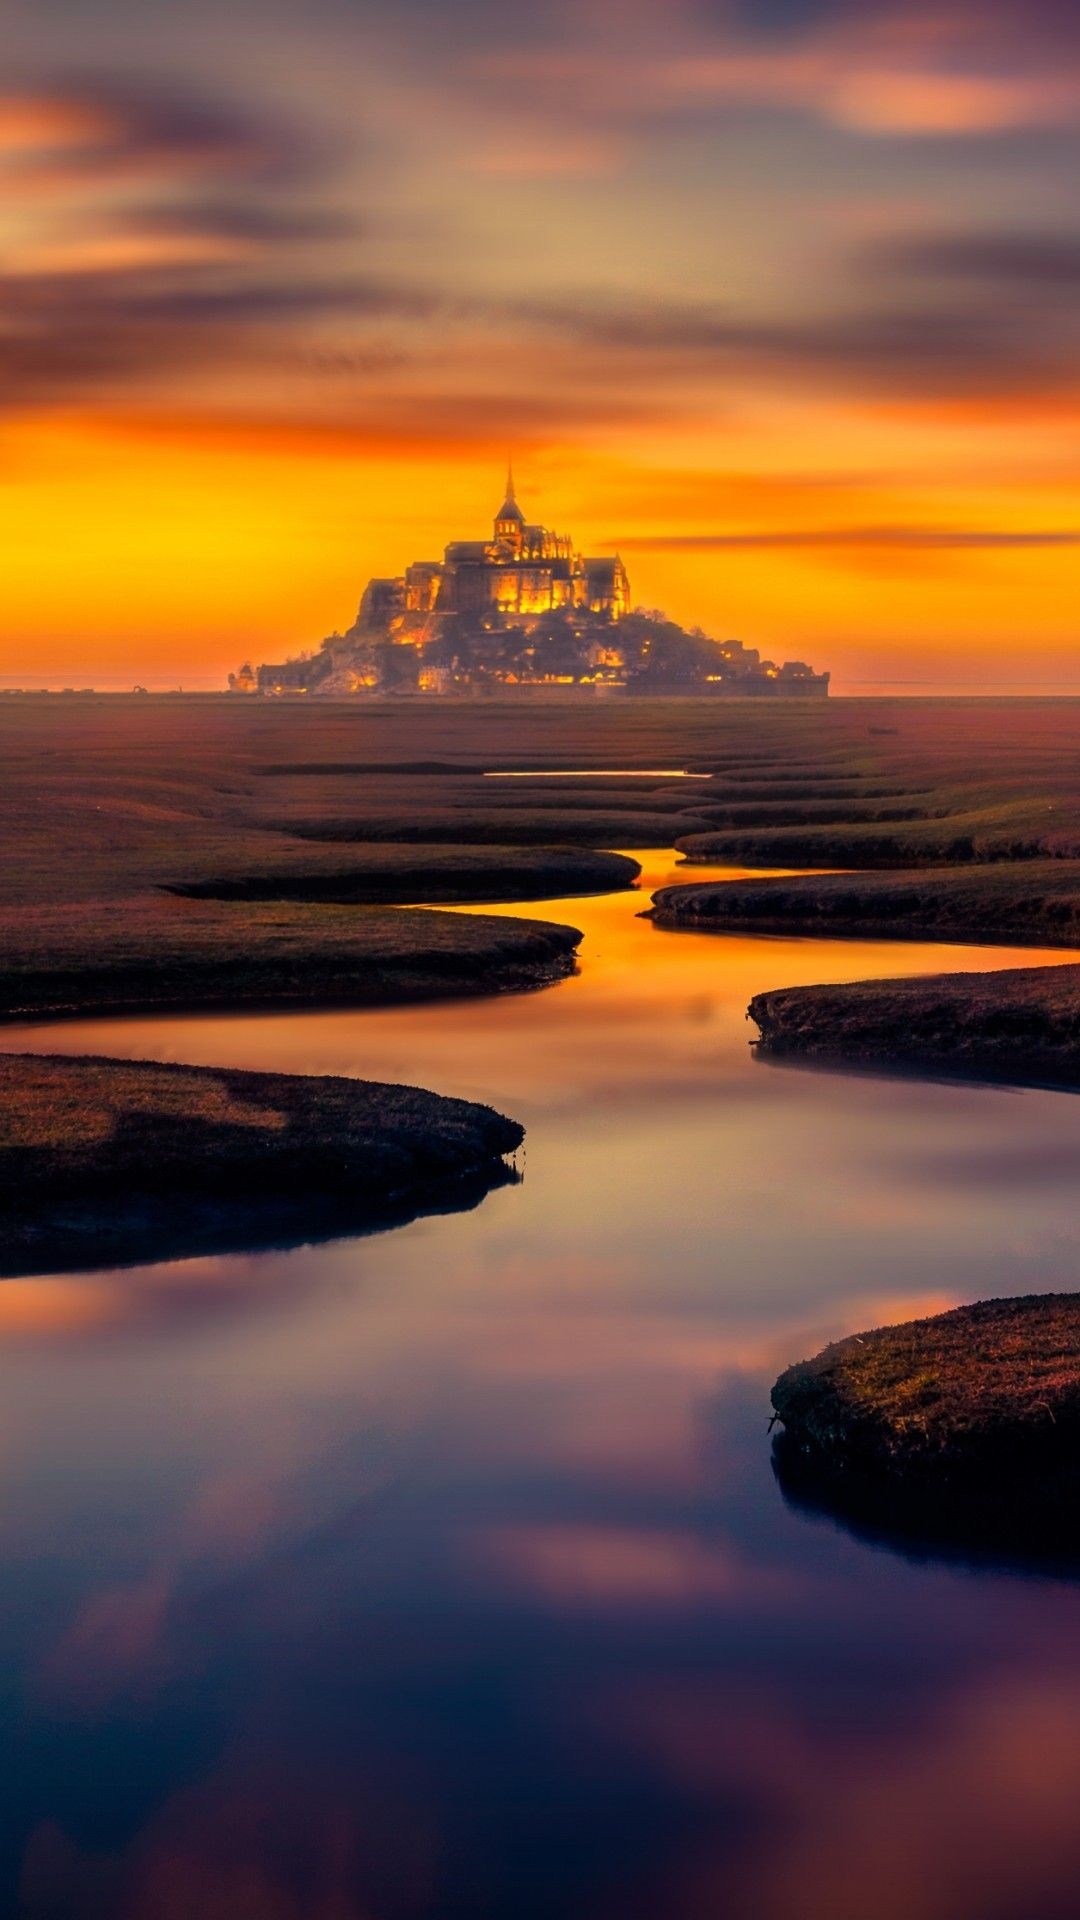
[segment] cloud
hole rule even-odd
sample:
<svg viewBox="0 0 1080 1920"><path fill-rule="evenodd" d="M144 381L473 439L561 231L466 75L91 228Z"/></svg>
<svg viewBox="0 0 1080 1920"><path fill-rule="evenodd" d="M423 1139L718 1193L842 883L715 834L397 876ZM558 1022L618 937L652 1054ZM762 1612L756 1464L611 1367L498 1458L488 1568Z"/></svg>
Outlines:
<svg viewBox="0 0 1080 1920"><path fill-rule="evenodd" d="M236 241L264 246L352 239L363 232L363 222L342 209L307 205L302 206L236 201L216 201L192 207L161 206L150 211L147 217L157 231L172 234L209 234Z"/></svg>
<svg viewBox="0 0 1080 1920"><path fill-rule="evenodd" d="M360 222L326 203L334 145L265 114L189 89L103 80L0 99L0 174L11 225L0 271L0 405L40 404L244 359L252 336L344 314L356 319L410 312L409 291L385 288L370 275L342 270L340 242L353 242Z"/></svg>
<svg viewBox="0 0 1080 1920"><path fill-rule="evenodd" d="M1080 529L1042 529L1018 531L891 525L802 529L778 529L747 532L711 531L681 535L662 533L622 536L618 543L625 550L660 551L725 551L729 552L849 550L939 552L962 551L1018 551L1080 547Z"/></svg>
<svg viewBox="0 0 1080 1920"><path fill-rule="evenodd" d="M362 279L287 281L273 273L207 275L199 269L144 261L143 266L103 271L84 264L77 269L0 278L0 299L5 311L5 327L0 336L0 407L57 402L86 392L117 391L134 382L220 365L234 367L256 352L274 357L281 330L306 321L346 315L357 321L409 312L408 295Z"/></svg>
<svg viewBox="0 0 1080 1920"><path fill-rule="evenodd" d="M543 34L509 45L492 35L459 53L460 82L483 117L546 119L572 136L574 127L622 131L630 143L648 129L715 115L718 109L773 109L874 138L958 140L1073 122L1080 102L1080 50L1076 35L1055 31L1063 12L1035 1L1032 19L1005 5L901 6L890 0L854 5L770 4L673 7L664 35L651 30L636 6L601 9L599 31L584 16L575 33Z"/></svg>
<svg viewBox="0 0 1080 1920"><path fill-rule="evenodd" d="M845 309L810 320L776 320L706 303L696 305L672 301L523 303L515 309L522 321L612 352L651 355L656 375L671 356L695 362L698 374L722 378L751 371L821 384L822 376L835 387L895 395L1021 392L1073 386L1080 380L1080 343L1074 323L1063 331L1052 314L1032 316L1022 330L996 300L979 297L882 301L872 292L856 288L857 299Z"/></svg>
<svg viewBox="0 0 1080 1920"><path fill-rule="evenodd" d="M938 0L698 0L692 11L703 27L762 43L831 39L841 43L863 34L903 46L940 49L953 54L958 48L979 49L984 62L1009 50L1055 50L1059 59L1080 47L1080 20L1073 0L949 0L947 7Z"/></svg>
<svg viewBox="0 0 1080 1920"><path fill-rule="evenodd" d="M192 90L183 90L149 77L136 83L102 79L58 85L51 92L0 98L0 165L10 184L23 190L59 190L127 180L208 182L215 178L291 184L313 172L325 156L325 143L291 125Z"/></svg>
<svg viewBox="0 0 1080 1920"><path fill-rule="evenodd" d="M988 229L975 232L940 232L895 239L874 249L868 256L870 262L903 275L915 275L964 280L1021 293L1071 293L1080 287L1080 234Z"/></svg>
<svg viewBox="0 0 1080 1920"><path fill-rule="evenodd" d="M994 133L1056 118L1067 119L1077 106L1078 92L1074 83L974 73L940 73L919 66L908 72L858 66L828 83L823 92L824 111L840 125L875 135L934 136L956 137Z"/></svg>
<svg viewBox="0 0 1080 1920"><path fill-rule="evenodd" d="M923 234L864 251L853 276L841 261L829 284L833 305L764 307L637 293L475 291L452 246L407 249L368 240L391 226L342 190L342 139L196 87L98 79L0 100L0 178L16 216L0 273L0 405L121 398L124 387L182 390L188 377L233 375L237 406L277 369L297 371L284 408L339 402L351 419L403 420L421 406L459 418L472 406L489 415L510 403L517 423L542 434L568 425L727 409L742 383L935 401L1070 392L1080 388L1080 340L1075 319L1033 301L1022 326L997 291L1072 288L1080 245L1065 236ZM916 10L906 37L881 7L856 17L840 7L773 8L769 35L739 39L738 19L711 20L684 3L667 34L649 36L633 8L624 44L593 46L589 12L557 45L478 48L483 5L469 11L472 34L435 97L464 112L480 90L470 163L493 174L546 176L547 192L560 196L576 171L612 172L639 122L732 98L819 104L839 74L865 74L870 42L926 63L936 46L925 12ZM538 343L547 372L541 384L528 374ZM372 176L372 199L386 192L386 166Z"/></svg>
<svg viewBox="0 0 1080 1920"><path fill-rule="evenodd" d="M836 42L786 51L727 51L687 55L659 70L659 83L675 99L788 108L865 135L957 138L986 135L1045 122L1068 121L1080 98L1080 89L1071 77L938 70L918 47L908 50Z"/></svg>

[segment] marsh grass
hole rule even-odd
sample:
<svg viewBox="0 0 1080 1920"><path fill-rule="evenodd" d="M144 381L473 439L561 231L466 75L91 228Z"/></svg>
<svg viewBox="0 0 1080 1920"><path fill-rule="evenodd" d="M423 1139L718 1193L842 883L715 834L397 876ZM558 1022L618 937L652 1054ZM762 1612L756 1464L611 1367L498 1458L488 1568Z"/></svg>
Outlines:
<svg viewBox="0 0 1080 1920"><path fill-rule="evenodd" d="M625 890L633 885L641 872L637 862L624 856L581 848L440 847L388 844L360 846L350 857L318 845L261 862L256 856L248 866L223 864L212 874L188 880L163 883L168 891L182 897L230 900L298 900L343 904L460 903L557 898Z"/></svg>
<svg viewBox="0 0 1080 1920"><path fill-rule="evenodd" d="M849 813L848 819L816 824L806 819L785 824L757 824L683 835L676 841L679 851L695 862L757 866L831 866L880 868L1080 858L1080 779L1043 784L1034 768L1025 789L1005 794L982 786L965 789L945 785L927 790L914 817L887 822L882 814L873 819Z"/></svg>
<svg viewBox="0 0 1080 1920"><path fill-rule="evenodd" d="M990 974L958 974L779 989L755 995L747 1011L760 1032L759 1051L768 1056L889 1069L897 1067L1080 1088L1080 965L1008 970Z"/></svg>
<svg viewBox="0 0 1080 1920"><path fill-rule="evenodd" d="M827 874L700 883L664 888L654 896L652 914L658 924L702 931L738 930L824 938L840 937L1045 944L1080 947L1080 862L1046 860L908 872Z"/></svg>
<svg viewBox="0 0 1080 1920"><path fill-rule="evenodd" d="M511 1176L503 1161L523 1140L522 1127L483 1106L406 1087L325 1077L314 1078L90 1058L0 1055L0 1274L13 1274L266 1244L383 1224L427 1209L468 1203Z"/></svg>
<svg viewBox="0 0 1080 1920"><path fill-rule="evenodd" d="M0 700L0 951L0 1011L4 1016L161 1006L342 1003L533 984L571 967L574 931L469 915L422 915L385 904L403 895L456 901L592 890L601 849L678 844L695 859L768 866L1031 868L1026 886L964 893L954 875L878 900L891 938L907 925L924 937L1071 938L1069 862L1080 853L1080 704L1072 701L748 702L710 700L305 702L100 698ZM710 780L662 785L648 774L660 766L711 774ZM497 769L554 774L554 779L499 783L483 777ZM640 769L640 779L578 779L611 768ZM1040 867L1052 859L1062 872L1051 884ZM607 866L611 885L625 885L626 870Z"/></svg>
<svg viewBox="0 0 1080 1920"><path fill-rule="evenodd" d="M4 917L0 980L0 1018L7 1020L172 1009L368 1004L500 991L542 984L572 971L579 931L543 921L413 909L251 902L241 904L184 900L161 896L10 910Z"/></svg>
<svg viewBox="0 0 1080 1920"><path fill-rule="evenodd" d="M1009 1475L1052 1460L1080 1472L1080 1294L1051 1294L982 1302L924 1319L849 1336L783 1373L772 1388L772 1405L790 1440L840 1465L888 1475L937 1477L962 1473Z"/></svg>

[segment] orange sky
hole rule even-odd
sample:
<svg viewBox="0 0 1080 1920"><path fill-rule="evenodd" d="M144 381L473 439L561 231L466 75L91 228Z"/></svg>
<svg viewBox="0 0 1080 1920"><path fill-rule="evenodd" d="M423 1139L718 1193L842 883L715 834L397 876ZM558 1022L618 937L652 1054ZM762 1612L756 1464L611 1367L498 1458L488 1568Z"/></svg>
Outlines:
<svg viewBox="0 0 1080 1920"><path fill-rule="evenodd" d="M594 550L621 549L637 601L782 657L832 667L837 687L890 683L1080 687L1080 343L1076 318L1080 233L1069 185L1079 158L1080 18L1061 0L891 4L889 0L679 0L661 10L640 0L544 1L509 35L496 0L313 1L304 18L274 0L194 0L183 19L124 0L101 0L91 36L76 0L13 9L14 52L0 107L0 518L4 595L0 684L217 685L242 658L282 658L351 623L364 580L487 529L511 446L525 510Z"/></svg>

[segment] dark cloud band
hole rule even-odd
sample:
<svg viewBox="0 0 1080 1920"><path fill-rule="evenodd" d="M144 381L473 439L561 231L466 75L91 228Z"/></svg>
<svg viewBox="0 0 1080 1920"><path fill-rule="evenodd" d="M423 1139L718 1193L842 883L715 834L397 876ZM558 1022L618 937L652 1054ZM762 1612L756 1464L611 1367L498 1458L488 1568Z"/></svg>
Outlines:
<svg viewBox="0 0 1080 1920"><path fill-rule="evenodd" d="M923 551L927 552L1031 550L1080 547L1080 529L1056 529L1013 532L994 529L960 529L885 525L803 530L767 530L747 533L711 532L683 535L657 533L623 537L619 544L626 550L728 552L851 550Z"/></svg>

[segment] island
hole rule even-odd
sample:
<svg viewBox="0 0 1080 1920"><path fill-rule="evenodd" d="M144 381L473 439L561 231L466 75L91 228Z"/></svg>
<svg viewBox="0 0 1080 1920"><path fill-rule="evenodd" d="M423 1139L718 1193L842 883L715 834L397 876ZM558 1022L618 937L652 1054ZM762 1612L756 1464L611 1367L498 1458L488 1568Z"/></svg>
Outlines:
<svg viewBox="0 0 1080 1920"><path fill-rule="evenodd" d="M230 691L241 696L465 695L495 693L686 694L824 698L829 691L829 676L795 660L778 665L735 639L712 639L699 628L685 629L659 611L633 607L628 573L620 555L582 556L571 537L525 521L510 471L490 537L450 541L441 560L414 560L400 576L372 578L364 589L353 625L283 662L243 666L228 678Z"/></svg>
<svg viewBox="0 0 1080 1920"><path fill-rule="evenodd" d="M961 973L777 989L754 995L747 1012L759 1031L758 1053L771 1059L926 1073L1080 1089L1080 964L1010 969L995 973Z"/></svg>
<svg viewBox="0 0 1080 1920"><path fill-rule="evenodd" d="M861 1536L913 1551L1080 1566L1080 1294L1058 1293L982 1301L918 1320L850 1335L781 1373L771 1392L774 1420L782 1429L774 1444L774 1465L784 1494L798 1507L839 1521Z"/></svg>
<svg viewBox="0 0 1080 1920"><path fill-rule="evenodd" d="M293 1244L402 1223L419 1214L468 1206L516 1176L505 1158L521 1145L524 1128L486 1106L409 1087L339 1078L187 1067L146 1061L15 1054L0 1058L0 1278Z"/></svg>

